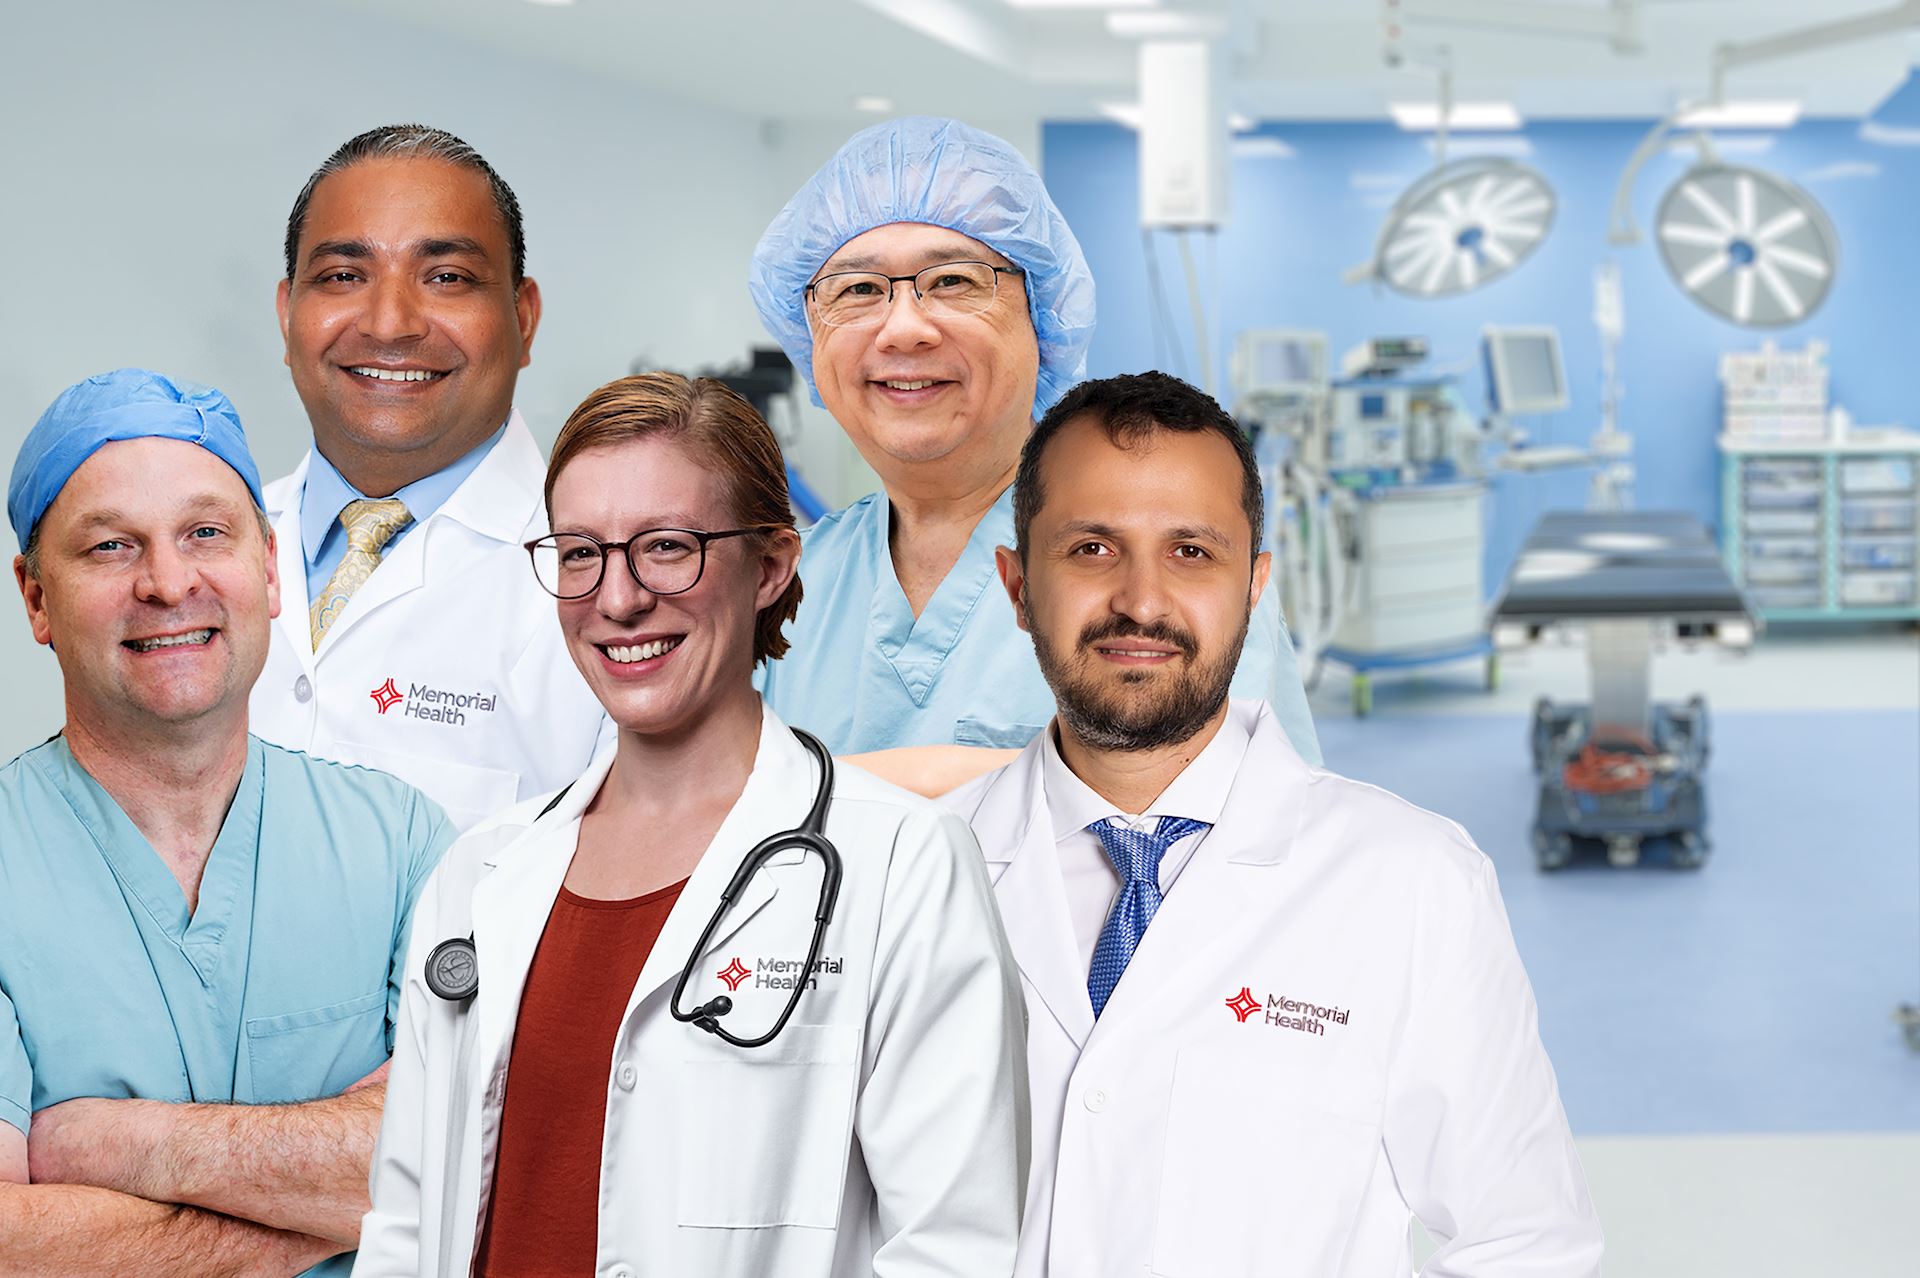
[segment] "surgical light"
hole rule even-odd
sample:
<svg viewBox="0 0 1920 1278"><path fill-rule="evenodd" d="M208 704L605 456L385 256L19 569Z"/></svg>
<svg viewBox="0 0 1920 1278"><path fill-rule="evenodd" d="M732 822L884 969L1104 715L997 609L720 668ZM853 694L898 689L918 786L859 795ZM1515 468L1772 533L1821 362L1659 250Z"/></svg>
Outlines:
<svg viewBox="0 0 1920 1278"><path fill-rule="evenodd" d="M1803 321L1822 304L1831 286L1839 252L1838 236L1820 205L1794 182L1755 168L1704 162L1688 171L1664 196L1656 218L1656 233L1663 262L1684 291L1706 309L1737 324L1752 327L1779 327Z"/></svg>
<svg viewBox="0 0 1920 1278"><path fill-rule="evenodd" d="M1530 167L1502 158L1473 157L1442 165L1412 185L1391 210L1378 237L1373 260L1347 275L1350 282L1373 278L1406 295L1423 299L1471 292L1509 273L1538 248L1551 228L1557 204L1552 190L1542 175Z"/></svg>

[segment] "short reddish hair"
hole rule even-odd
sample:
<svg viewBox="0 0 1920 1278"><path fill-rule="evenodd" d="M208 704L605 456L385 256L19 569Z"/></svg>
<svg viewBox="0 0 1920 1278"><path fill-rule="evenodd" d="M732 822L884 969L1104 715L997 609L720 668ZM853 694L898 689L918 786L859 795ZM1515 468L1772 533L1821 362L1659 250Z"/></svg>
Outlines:
<svg viewBox="0 0 1920 1278"><path fill-rule="evenodd" d="M769 425L743 397L716 380L659 372L621 378L595 390L573 411L554 442L545 482L546 510L551 522L553 489L559 473L582 451L657 435L683 442L697 453L703 463L720 475L739 525L794 528L783 456ZM790 645L781 628L796 615L803 593L798 571L780 597L757 613L754 644L754 664L782 657ZM763 549L769 541L765 534L749 539Z"/></svg>

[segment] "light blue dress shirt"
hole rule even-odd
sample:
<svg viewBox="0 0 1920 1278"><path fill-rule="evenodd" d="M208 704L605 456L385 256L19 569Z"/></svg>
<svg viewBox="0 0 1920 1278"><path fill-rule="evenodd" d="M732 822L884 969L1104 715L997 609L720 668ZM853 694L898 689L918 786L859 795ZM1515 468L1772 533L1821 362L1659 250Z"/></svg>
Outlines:
<svg viewBox="0 0 1920 1278"><path fill-rule="evenodd" d="M980 521L962 554L917 620L896 577L889 549L890 505L882 491L826 516L804 532L800 570L805 596L788 633L792 647L786 656L761 668L760 683L767 702L784 721L816 733L838 754L941 743L1010 748L1024 746L1054 716L1055 701L1039 670L1030 637L1019 628L995 568L994 547L1014 544L1011 487ZM1269 700L1300 755L1317 766L1321 757L1292 646L1279 615L1276 589L1269 587L1257 606L1230 695Z"/></svg>
<svg viewBox="0 0 1920 1278"><path fill-rule="evenodd" d="M349 502L366 498L352 486L316 447L311 452L300 512L301 541L307 570L307 599L314 599L339 566L347 548L345 533L338 516ZM402 488L390 495L404 502L413 519L387 543L388 550L425 522L452 494L499 442L506 430L504 423L490 438L451 465Z"/></svg>
<svg viewBox="0 0 1920 1278"><path fill-rule="evenodd" d="M0 768L0 1120L27 1132L32 1112L77 1097L256 1104L303 1101L337 1094L382 1064L392 1052L412 906L455 831L432 801L384 773L326 762L251 739L241 782L206 864L191 916L176 878L113 799L77 763L63 738L55 738ZM347 1254L308 1271L314 1275L346 1275L353 1259Z"/></svg>

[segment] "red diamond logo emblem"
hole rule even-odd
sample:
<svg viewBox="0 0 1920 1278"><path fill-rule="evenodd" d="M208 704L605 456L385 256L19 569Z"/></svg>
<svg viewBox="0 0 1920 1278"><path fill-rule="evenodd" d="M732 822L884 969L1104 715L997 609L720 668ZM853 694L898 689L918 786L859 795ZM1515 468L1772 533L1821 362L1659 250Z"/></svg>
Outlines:
<svg viewBox="0 0 1920 1278"><path fill-rule="evenodd" d="M718 979L726 983L730 991L736 991L741 983L751 975L751 971L741 964L740 960L735 956L727 968L717 973Z"/></svg>
<svg viewBox="0 0 1920 1278"><path fill-rule="evenodd" d="M378 708L379 713L383 715L395 705L405 700L405 695L399 692L390 676L382 686L378 687L369 694Z"/></svg>
<svg viewBox="0 0 1920 1278"><path fill-rule="evenodd" d="M1252 995L1249 987L1243 987L1237 995L1225 1001L1225 1006L1235 1014L1239 1023L1244 1024L1249 1017L1260 1009L1261 1004Z"/></svg>

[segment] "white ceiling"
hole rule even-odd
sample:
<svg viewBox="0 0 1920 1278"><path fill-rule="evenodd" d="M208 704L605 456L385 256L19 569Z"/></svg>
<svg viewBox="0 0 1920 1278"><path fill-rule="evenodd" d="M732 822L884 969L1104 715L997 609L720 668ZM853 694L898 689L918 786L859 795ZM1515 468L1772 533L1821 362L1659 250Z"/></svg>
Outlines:
<svg viewBox="0 0 1920 1278"><path fill-rule="evenodd" d="M998 120L1095 118L1099 102L1130 101L1134 96L1134 46L1110 34L1100 12L1017 10L1005 0L578 0L565 8L523 0L323 0L332 7L478 42L640 86L662 95L774 122L858 124L854 96L883 95L899 110ZM1641 0L1639 28L1645 51L1623 56L1601 42L1410 22L1409 40L1449 49L1457 99L1507 98L1529 118L1651 117L1703 92L1713 47L1888 8L1892 0ZM1224 28L1231 108L1258 119L1384 119L1386 101L1433 94L1432 74L1384 66L1381 0L1160 0L1158 10L1219 17ZM1800 98L1810 115L1864 115L1899 82L1920 46L1897 34L1767 64L1729 77L1729 96ZM1533 0L1528 11L1605 10L1610 0ZM1407 0L1430 10L1449 0Z"/></svg>

